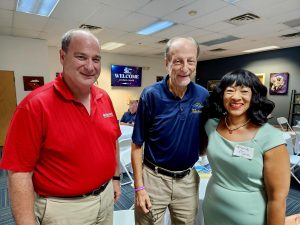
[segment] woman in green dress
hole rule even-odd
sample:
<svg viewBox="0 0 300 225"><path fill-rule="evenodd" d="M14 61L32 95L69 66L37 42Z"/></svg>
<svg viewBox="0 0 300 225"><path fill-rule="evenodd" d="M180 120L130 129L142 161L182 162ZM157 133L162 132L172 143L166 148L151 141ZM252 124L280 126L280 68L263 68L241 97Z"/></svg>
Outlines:
<svg viewBox="0 0 300 225"><path fill-rule="evenodd" d="M203 208L205 225L284 225L286 203L286 199L289 189L290 181L289 158L282 132L267 123L267 116L273 111L274 103L266 98L267 89L253 73L245 70L235 70L225 75L211 94L208 105L208 113L210 118L206 123L205 128L208 138L207 154L212 170L212 174L206 190Z"/></svg>

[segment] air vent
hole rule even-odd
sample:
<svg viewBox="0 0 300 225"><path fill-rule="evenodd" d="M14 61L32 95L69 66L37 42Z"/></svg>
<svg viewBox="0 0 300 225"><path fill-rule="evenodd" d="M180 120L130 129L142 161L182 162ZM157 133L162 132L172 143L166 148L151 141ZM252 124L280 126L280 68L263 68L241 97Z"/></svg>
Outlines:
<svg viewBox="0 0 300 225"><path fill-rule="evenodd" d="M292 19L294 20L287 21L282 24L284 24L288 26L293 28L296 27L300 26L300 18L296 18L298 19Z"/></svg>
<svg viewBox="0 0 300 225"><path fill-rule="evenodd" d="M299 38L300 36L300 32L296 32L298 33L293 33L280 36L282 39L288 39Z"/></svg>
<svg viewBox="0 0 300 225"><path fill-rule="evenodd" d="M85 29L90 31L94 33L96 33L102 30L102 28L101 27L85 24L84 24L80 25L81 30L82 29Z"/></svg>
<svg viewBox="0 0 300 225"><path fill-rule="evenodd" d="M256 21L256 20L260 19L260 17L254 14L250 13L246 13L246 14L241 15L230 19L225 21L226 22L237 26L246 24L252 22Z"/></svg>
<svg viewBox="0 0 300 225"><path fill-rule="evenodd" d="M214 49L208 51L215 52L220 52L228 50L226 49L221 48L218 48Z"/></svg>
<svg viewBox="0 0 300 225"><path fill-rule="evenodd" d="M201 45L210 46L223 43L232 41L240 39L241 38L237 37L229 35L229 36L224 37L222 38L209 41L201 43L200 43Z"/></svg>
<svg viewBox="0 0 300 225"><path fill-rule="evenodd" d="M160 44L165 44L171 39L163 39L163 40L156 42Z"/></svg>

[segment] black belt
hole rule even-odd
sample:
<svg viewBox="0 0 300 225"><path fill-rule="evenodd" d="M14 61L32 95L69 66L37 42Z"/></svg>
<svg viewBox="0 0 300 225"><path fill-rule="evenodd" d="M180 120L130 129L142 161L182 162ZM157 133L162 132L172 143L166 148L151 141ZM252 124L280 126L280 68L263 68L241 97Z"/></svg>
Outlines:
<svg viewBox="0 0 300 225"><path fill-rule="evenodd" d="M189 174L191 170L191 168L187 169L188 170L178 171L171 171L158 166L154 164L146 159L144 159L144 164L149 168L157 173L163 174L164 175L169 176L173 178L182 178Z"/></svg>
<svg viewBox="0 0 300 225"><path fill-rule="evenodd" d="M103 192L106 188L109 182L108 182L104 184L98 188L92 191L81 195L73 196L58 196L58 198L77 198L90 196L93 195L91 196L96 196Z"/></svg>

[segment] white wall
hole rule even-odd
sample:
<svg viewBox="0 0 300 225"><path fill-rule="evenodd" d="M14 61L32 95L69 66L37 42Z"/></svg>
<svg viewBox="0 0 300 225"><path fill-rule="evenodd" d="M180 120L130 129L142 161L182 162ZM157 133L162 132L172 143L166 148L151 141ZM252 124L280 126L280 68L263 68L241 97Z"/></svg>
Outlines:
<svg viewBox="0 0 300 225"><path fill-rule="evenodd" d="M0 36L0 70L14 71L16 88L17 104L30 92L28 91L24 91L23 80L23 76L44 76L44 83L49 82L48 54L48 49L46 40L22 38L7 36Z"/></svg>

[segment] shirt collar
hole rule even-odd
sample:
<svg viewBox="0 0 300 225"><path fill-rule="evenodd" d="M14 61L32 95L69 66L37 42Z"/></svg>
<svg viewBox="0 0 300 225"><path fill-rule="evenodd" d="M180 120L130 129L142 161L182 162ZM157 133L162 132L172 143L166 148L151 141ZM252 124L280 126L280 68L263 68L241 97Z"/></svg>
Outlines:
<svg viewBox="0 0 300 225"><path fill-rule="evenodd" d="M62 96L64 98L67 100L72 101L76 101L72 93L64 81L62 77L62 73L60 73L56 78L54 81L54 86L55 88ZM100 90L99 88L98 88L94 85L92 85L91 90L91 94L92 98L96 101L102 98L103 94Z"/></svg>
<svg viewBox="0 0 300 225"><path fill-rule="evenodd" d="M171 97L175 98L176 99L181 99L178 97L174 96L174 95L169 89L168 85L168 81L170 78L169 74L168 74L163 81L163 85L166 93ZM182 99L180 100L186 99L184 98L189 98L191 94L191 87L193 84L192 80L188 85L187 88L187 89Z"/></svg>

